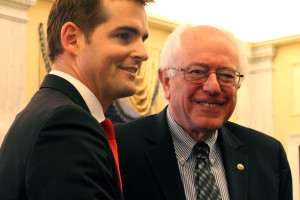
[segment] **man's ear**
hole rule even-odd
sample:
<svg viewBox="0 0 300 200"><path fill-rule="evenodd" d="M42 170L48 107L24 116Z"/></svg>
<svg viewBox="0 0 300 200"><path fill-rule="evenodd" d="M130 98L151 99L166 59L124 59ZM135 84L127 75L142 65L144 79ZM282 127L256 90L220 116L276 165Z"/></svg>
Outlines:
<svg viewBox="0 0 300 200"><path fill-rule="evenodd" d="M64 50L68 52L74 56L78 56L79 52L79 44L80 39L82 36L83 35L78 26L71 22L68 22L64 24L61 30L61 40Z"/></svg>
<svg viewBox="0 0 300 200"><path fill-rule="evenodd" d="M167 73L167 71L163 70L162 71L159 67L158 74L158 76L160 81L162 85L164 90L165 97L168 101L170 98L170 79Z"/></svg>

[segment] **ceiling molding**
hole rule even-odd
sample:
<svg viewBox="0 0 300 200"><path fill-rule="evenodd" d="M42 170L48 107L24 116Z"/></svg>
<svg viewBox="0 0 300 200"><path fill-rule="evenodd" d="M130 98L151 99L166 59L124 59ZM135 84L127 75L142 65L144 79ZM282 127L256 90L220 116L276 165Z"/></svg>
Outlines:
<svg viewBox="0 0 300 200"><path fill-rule="evenodd" d="M294 35L280 38L269 40L264 41L260 42L250 43L252 46L253 47L257 47L261 46L272 45L279 46L286 45L294 43L300 43L300 34L296 34L298 35Z"/></svg>
<svg viewBox="0 0 300 200"><path fill-rule="evenodd" d="M179 26L179 23L177 22L173 19L162 16L152 13L148 13L148 19L149 27L152 27L161 29L166 30L172 32L175 28Z"/></svg>

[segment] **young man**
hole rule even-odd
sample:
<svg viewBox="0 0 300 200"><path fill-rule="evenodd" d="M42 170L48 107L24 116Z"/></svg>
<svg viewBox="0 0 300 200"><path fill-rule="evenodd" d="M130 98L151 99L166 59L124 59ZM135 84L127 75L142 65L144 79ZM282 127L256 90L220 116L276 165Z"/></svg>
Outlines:
<svg viewBox="0 0 300 200"><path fill-rule="evenodd" d="M292 178L285 152L280 142L260 132L232 123L228 121L235 108L237 97L246 64L246 58L241 50L239 41L229 33L210 26L191 26L187 25L180 27L169 36L161 55L159 78L165 92L165 96L169 101L169 105L161 113L143 118L129 123L115 126L116 133L119 150L120 166L123 184L125 200L208 200L292 200Z"/></svg>
<svg viewBox="0 0 300 200"><path fill-rule="evenodd" d="M121 188L121 178L118 172L118 159L111 148L106 135L100 123L104 120L104 113L114 99L131 95L135 93L135 76L143 61L148 58L144 43L148 36L147 18L144 6L152 0L56 0L53 5L49 15L47 32L48 38L49 56L53 63L51 74L46 76L39 90L33 97L25 109L19 113L7 134L0 151L0 199L54 199L58 200L75 199L123 199Z"/></svg>

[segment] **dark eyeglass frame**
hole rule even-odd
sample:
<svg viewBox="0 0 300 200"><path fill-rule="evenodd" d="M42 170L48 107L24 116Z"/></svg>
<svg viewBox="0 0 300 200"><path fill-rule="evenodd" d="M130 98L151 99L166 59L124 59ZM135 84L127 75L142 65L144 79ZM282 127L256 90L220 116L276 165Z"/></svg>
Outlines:
<svg viewBox="0 0 300 200"><path fill-rule="evenodd" d="M220 69L215 72L207 72L205 73L202 81L192 80L189 79L187 74L186 71L191 67L196 67L194 66L188 66L185 68L179 68L170 66L166 69L171 69L179 71L183 71L184 73L184 79L188 82L199 84L202 84L207 81L208 78L211 73L212 73L216 74L217 80L220 85L225 86L235 86L239 84L242 77L243 79L244 75L240 74L240 72L234 70L228 69ZM224 74L225 73L220 73L220 71L229 71L234 73L234 84L228 82L228 84L227 84L220 82L220 76ZM239 78L236 78L237 77Z"/></svg>

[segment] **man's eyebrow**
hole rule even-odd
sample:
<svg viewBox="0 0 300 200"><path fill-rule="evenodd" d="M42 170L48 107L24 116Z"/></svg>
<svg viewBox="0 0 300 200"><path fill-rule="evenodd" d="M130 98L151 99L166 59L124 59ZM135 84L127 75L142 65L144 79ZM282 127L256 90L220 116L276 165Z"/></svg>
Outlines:
<svg viewBox="0 0 300 200"><path fill-rule="evenodd" d="M116 31L120 31L124 30L127 31L135 33L133 34L138 34L139 32L137 29L129 26L120 26L122 27L118 27L114 30Z"/></svg>
<svg viewBox="0 0 300 200"><path fill-rule="evenodd" d="M210 66L210 64L203 62L191 62L193 63L189 64L189 66L197 66L207 68L211 67ZM233 66L229 65L223 65L219 66L219 69L232 69Z"/></svg>
<svg viewBox="0 0 300 200"><path fill-rule="evenodd" d="M115 31L121 31L123 30L131 32L136 35L137 35L141 32L137 29L129 26L122 26L117 28L116 27ZM144 41L148 38L149 34L147 33L142 37L143 41Z"/></svg>

